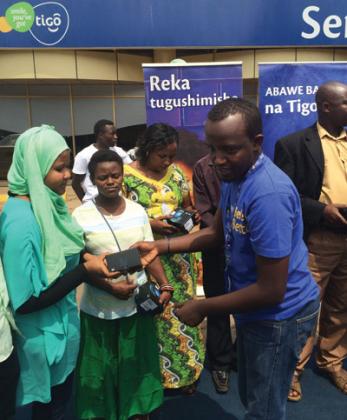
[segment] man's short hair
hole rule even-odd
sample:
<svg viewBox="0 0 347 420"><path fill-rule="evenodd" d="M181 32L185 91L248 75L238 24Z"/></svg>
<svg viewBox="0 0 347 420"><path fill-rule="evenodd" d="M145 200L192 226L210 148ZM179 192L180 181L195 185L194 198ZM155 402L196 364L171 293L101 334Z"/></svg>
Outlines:
<svg viewBox="0 0 347 420"><path fill-rule="evenodd" d="M220 121L225 119L230 115L241 114L246 126L246 131L250 139L254 138L257 134L262 134L262 123L261 116L259 110L257 106L251 102L245 99L241 98L229 98L218 103L209 111L208 116L209 121Z"/></svg>
<svg viewBox="0 0 347 420"><path fill-rule="evenodd" d="M105 129L105 126L108 125L114 125L114 122L104 119L100 119L102 120L97 121L94 126L94 133L95 137L99 137L97 136L102 133Z"/></svg>

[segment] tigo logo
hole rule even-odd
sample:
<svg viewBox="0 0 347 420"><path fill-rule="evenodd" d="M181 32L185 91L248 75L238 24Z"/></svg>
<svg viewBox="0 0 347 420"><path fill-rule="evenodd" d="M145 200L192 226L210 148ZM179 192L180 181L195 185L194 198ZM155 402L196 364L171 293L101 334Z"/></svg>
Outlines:
<svg viewBox="0 0 347 420"><path fill-rule="evenodd" d="M39 26L47 26L48 32L49 30L52 34L58 31L60 26L62 22L60 13L54 13L52 17L47 17L46 19L44 15L38 16L36 16L35 21L36 25Z"/></svg>
<svg viewBox="0 0 347 420"><path fill-rule="evenodd" d="M51 46L58 44L64 37L69 27L69 15L65 7L59 3L55 2L46 2L38 4L34 8L36 17L35 18L35 24L32 26L30 31L33 37L39 42L44 45Z"/></svg>
<svg viewBox="0 0 347 420"><path fill-rule="evenodd" d="M4 16L0 16L0 31L5 33L14 30L18 32L25 32L30 31L33 38L41 44L47 46L52 46L58 44L65 36L69 28L70 20L67 9L61 3L48 1L33 6L29 3L25 2L19 2L14 4L7 9Z"/></svg>

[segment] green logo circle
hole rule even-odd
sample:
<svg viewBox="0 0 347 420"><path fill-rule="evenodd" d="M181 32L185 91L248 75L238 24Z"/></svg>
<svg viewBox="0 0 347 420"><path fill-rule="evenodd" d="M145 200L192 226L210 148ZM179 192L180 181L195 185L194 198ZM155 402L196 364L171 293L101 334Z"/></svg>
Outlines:
<svg viewBox="0 0 347 420"><path fill-rule="evenodd" d="M16 31L21 32L26 32L30 30L34 22L35 14L34 9L32 5L26 2L19 2L14 4L7 9L5 14L7 21L12 28Z"/></svg>

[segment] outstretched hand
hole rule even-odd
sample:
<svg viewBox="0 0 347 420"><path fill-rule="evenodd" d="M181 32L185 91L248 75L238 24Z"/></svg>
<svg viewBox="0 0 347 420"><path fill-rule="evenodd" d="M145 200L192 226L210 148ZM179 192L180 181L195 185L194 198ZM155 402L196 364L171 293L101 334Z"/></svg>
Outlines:
<svg viewBox="0 0 347 420"><path fill-rule="evenodd" d="M153 262L158 255L158 250L155 245L154 242L150 242L142 241L141 242L137 242L130 247L131 248L136 248L139 250L140 254L141 263L144 268L148 266L149 264Z"/></svg>
<svg viewBox="0 0 347 420"><path fill-rule="evenodd" d="M200 310L200 302L197 300L191 300L183 303L179 303L175 304L174 312L180 321L187 325L194 327L198 325L203 321L204 317Z"/></svg>

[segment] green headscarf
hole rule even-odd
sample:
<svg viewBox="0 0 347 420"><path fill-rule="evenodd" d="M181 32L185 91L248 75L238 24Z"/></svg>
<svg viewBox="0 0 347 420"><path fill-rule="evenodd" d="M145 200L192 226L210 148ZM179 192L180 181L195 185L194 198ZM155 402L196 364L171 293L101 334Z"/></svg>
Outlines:
<svg viewBox="0 0 347 420"><path fill-rule="evenodd" d="M82 229L74 222L69 213L64 199L46 186L44 180L52 165L62 152L69 149L63 137L50 126L44 125L29 129L19 136L16 142L12 163L8 175L8 187L11 192L18 195L28 195L37 221L40 227L42 235L42 251L49 284L60 276L66 265L65 257L80 252L84 245Z"/></svg>

